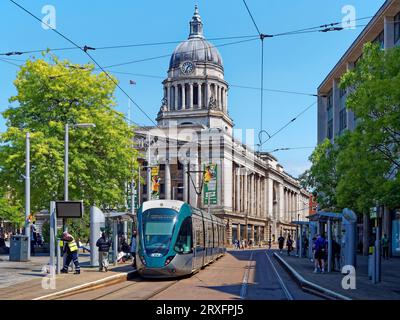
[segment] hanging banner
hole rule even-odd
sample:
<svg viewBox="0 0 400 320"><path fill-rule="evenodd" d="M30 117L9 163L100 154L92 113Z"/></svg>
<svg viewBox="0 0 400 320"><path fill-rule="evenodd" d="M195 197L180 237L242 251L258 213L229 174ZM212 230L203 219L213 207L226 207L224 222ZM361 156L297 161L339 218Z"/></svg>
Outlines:
<svg viewBox="0 0 400 320"><path fill-rule="evenodd" d="M156 166L151 168L151 200L159 200L160 198L160 182L161 180L159 176L159 166Z"/></svg>
<svg viewBox="0 0 400 320"><path fill-rule="evenodd" d="M203 176L204 182L204 195L203 197L204 201L204 205L216 205L218 201L217 196L217 164L207 164L209 165L204 165L204 178Z"/></svg>

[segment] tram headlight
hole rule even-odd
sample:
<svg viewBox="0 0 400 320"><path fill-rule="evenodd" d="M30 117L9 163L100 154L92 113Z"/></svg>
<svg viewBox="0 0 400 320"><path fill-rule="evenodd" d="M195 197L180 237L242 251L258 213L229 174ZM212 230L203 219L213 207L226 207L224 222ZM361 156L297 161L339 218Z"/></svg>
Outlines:
<svg viewBox="0 0 400 320"><path fill-rule="evenodd" d="M146 266L146 261L144 257L143 256L139 256L141 261L143 264L144 265Z"/></svg>
<svg viewBox="0 0 400 320"><path fill-rule="evenodd" d="M169 256L166 260L164 264L165 266L169 264L173 259L175 256L174 254L173 256Z"/></svg>

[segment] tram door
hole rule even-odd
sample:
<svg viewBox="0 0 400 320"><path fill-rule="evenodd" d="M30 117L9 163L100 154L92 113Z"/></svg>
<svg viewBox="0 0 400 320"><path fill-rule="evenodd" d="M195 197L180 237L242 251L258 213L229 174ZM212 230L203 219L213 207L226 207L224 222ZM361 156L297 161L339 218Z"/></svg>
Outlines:
<svg viewBox="0 0 400 320"><path fill-rule="evenodd" d="M199 269L203 265L204 253L204 240L203 225L202 221L198 218L194 216L193 217L193 234L194 242L193 263L193 268L195 269Z"/></svg>

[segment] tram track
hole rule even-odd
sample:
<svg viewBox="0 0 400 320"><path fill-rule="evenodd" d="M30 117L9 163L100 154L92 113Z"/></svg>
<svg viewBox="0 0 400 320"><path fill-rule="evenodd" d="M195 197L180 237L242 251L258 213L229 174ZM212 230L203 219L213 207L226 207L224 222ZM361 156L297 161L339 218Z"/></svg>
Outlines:
<svg viewBox="0 0 400 320"><path fill-rule="evenodd" d="M268 251L265 252L268 261L271 266L278 281L282 289L287 300L292 301L290 300L295 300L293 296L285 284L283 280L275 266L270 257L268 253Z"/></svg>

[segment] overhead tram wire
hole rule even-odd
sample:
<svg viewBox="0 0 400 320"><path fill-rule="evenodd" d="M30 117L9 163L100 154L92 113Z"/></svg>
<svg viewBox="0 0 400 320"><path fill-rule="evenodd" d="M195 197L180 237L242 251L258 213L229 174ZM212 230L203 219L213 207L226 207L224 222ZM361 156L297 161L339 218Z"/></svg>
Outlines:
<svg viewBox="0 0 400 320"><path fill-rule="evenodd" d="M288 35L292 35L315 32L339 31L341 30L328 30L329 28L339 24L342 22L335 22L333 23L325 24L318 26L307 28L300 29L281 33L266 35L264 33L264 37L275 37ZM178 41L167 41L163 42L143 43L132 44L122 45L106 46L92 47L91 50L103 50L124 48L154 46L161 45L176 44L182 42L182 40ZM38 53L49 50L50 51L61 51L83 49L85 48L80 46L79 47L74 46L74 47L51 48L21 51L12 51L4 53L0 53L0 56L7 56L20 55L34 53ZM257 26L255 25L259 35L250 35L232 36L220 37L208 38L208 40L213 41L223 40L238 39L250 38L259 37L261 33L259 31ZM370 16L346 21L351 22L363 20L375 17L374 16ZM357 25L355 28L365 26L367 25ZM397 23L399 21L394 21L390 23ZM251 16L254 24L254 20L251 14ZM351 28L342 28L345 29L353 29ZM315 30L317 29L323 29L321 30Z"/></svg>
<svg viewBox="0 0 400 320"><path fill-rule="evenodd" d="M281 151L299 150L304 149L314 149L315 147L315 146L313 147L291 147L277 148L273 150L269 151L267 151L267 153L271 153Z"/></svg>
<svg viewBox="0 0 400 320"><path fill-rule="evenodd" d="M178 41L169 41L161 42L141 43L122 45L105 46L93 47L90 49L95 50L101 50L116 49L136 47L158 46L161 45L176 44L180 43L184 40ZM0 53L0 56L7 56L20 55L34 53L38 53L49 50L50 51L58 51L84 49L86 46L80 46L79 47L73 46L75 47L54 48L38 49L34 50L20 51L13 51L4 53ZM209 38L208 40L212 41L227 40L238 39L253 38L258 36L256 35L242 35L240 36L233 36L221 37Z"/></svg>
<svg viewBox="0 0 400 320"><path fill-rule="evenodd" d="M13 0L8 0L40 22L46 24L50 29L69 42L83 51L105 74L128 98L156 127L157 125L151 117L144 111L116 81L111 77L95 59L87 52L88 50L83 49L73 41L46 23L29 11Z"/></svg>
<svg viewBox="0 0 400 320"><path fill-rule="evenodd" d="M262 142L260 140L260 144L259 147L260 147L278 134L286 128L292 123L298 119L298 118L312 107L317 104L317 101L314 101L313 103L308 106L293 118L287 123L279 129L272 134L269 138Z"/></svg>
<svg viewBox="0 0 400 320"><path fill-rule="evenodd" d="M130 75L134 76L150 78L157 79L164 79L164 77L162 76L153 75L140 73L127 72L111 70L107 70L112 74ZM318 97L317 94L294 91L266 88L262 88L266 92L272 92L288 94L308 96ZM228 86L233 87L260 91L260 87L256 87L240 85L236 84L231 84ZM0 61L7 63L9 63L5 60L18 61L24 61L24 60L4 58L0 58ZM71 75L69 73L64 73L64 74L52 76L54 78L58 78ZM72 65L68 68L80 69L83 71L90 71L89 69L83 68L78 68ZM12 64L17 67L21 67L23 65Z"/></svg>
<svg viewBox="0 0 400 320"><path fill-rule="evenodd" d="M132 64L159 59L168 57L172 57L171 56L170 52L169 54L145 58L126 62L110 65L103 67L107 69L109 68L127 65ZM242 40L233 42L223 43L225 44L215 45L211 46L211 47L216 48L243 43L248 42L254 41L258 39L258 36L256 36L250 39ZM182 54L186 53L190 53L194 51L204 51L209 49L207 48L198 48L200 49L190 50L192 51L181 52Z"/></svg>

